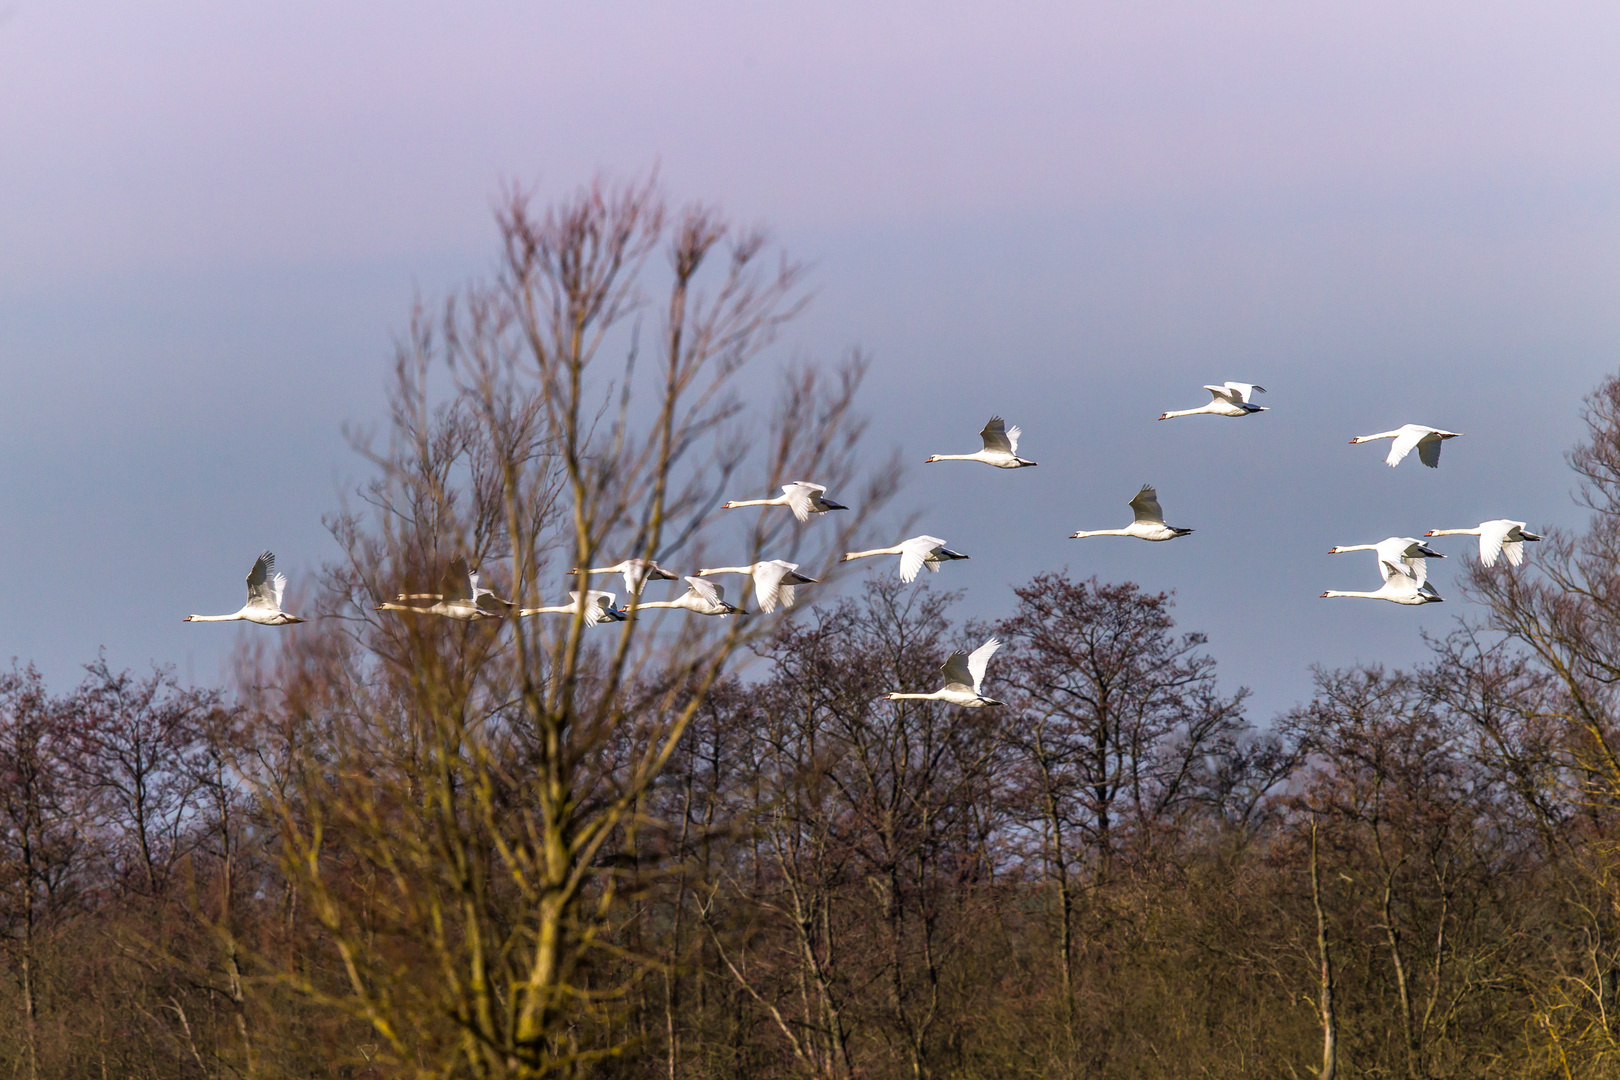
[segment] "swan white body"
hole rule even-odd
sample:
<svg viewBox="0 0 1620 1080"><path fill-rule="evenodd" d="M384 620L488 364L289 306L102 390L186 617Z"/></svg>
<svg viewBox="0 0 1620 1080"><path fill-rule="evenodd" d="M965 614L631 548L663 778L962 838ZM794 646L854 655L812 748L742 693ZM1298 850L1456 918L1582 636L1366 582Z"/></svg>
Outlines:
<svg viewBox="0 0 1620 1080"><path fill-rule="evenodd" d="M843 554L842 562L868 557L886 555L900 555L899 576L904 583L912 583L925 565L931 572L938 572L940 564L949 561L967 559L971 557L944 547L946 540L930 536L917 536L892 547Z"/></svg>
<svg viewBox="0 0 1620 1080"><path fill-rule="evenodd" d="M764 613L773 612L779 603L784 607L792 607L795 602L794 586L819 583L814 579L797 573L798 564L777 560L759 562L746 566L700 569L697 576L704 577L720 574L743 574L751 577L760 611Z"/></svg>
<svg viewBox="0 0 1620 1080"><path fill-rule="evenodd" d="M622 621L627 617L626 610L615 606L616 595L610 592L589 590L582 593L578 591L570 591L571 604L520 609L519 616L526 617L541 614L573 614L580 609L582 594L584 598L583 618L586 626L594 626L600 623Z"/></svg>
<svg viewBox="0 0 1620 1080"><path fill-rule="evenodd" d="M730 614L746 614L745 610L724 602L724 587L700 577L689 576L684 579L689 585L688 591L672 600L662 601L644 601L637 604L637 610L656 608L680 608L704 615L723 617Z"/></svg>
<svg viewBox="0 0 1620 1080"><path fill-rule="evenodd" d="M636 558L625 560L611 566L581 570L576 568L568 571L569 575L590 575L610 573L622 573L627 593L639 596L648 580L679 580L679 576L660 567L652 560Z"/></svg>
<svg viewBox="0 0 1620 1080"><path fill-rule="evenodd" d="M1476 535L1479 539L1479 561L1486 567L1494 566L1499 555L1505 557L1510 565L1517 566L1522 564L1524 557L1523 543L1542 540L1542 536L1525 531L1526 522L1503 519L1495 519L1481 523L1478 527L1470 529L1447 529L1431 530L1424 535L1431 537L1447 535Z"/></svg>
<svg viewBox="0 0 1620 1080"><path fill-rule="evenodd" d="M1355 444L1389 438L1395 440L1384 462L1391 467L1398 465L1413 449L1417 449L1421 463L1431 468L1437 468L1443 441L1457 437L1461 434L1416 424L1407 424L1394 430L1352 438L1349 443Z"/></svg>
<svg viewBox="0 0 1620 1080"><path fill-rule="evenodd" d="M1402 573L1412 578L1417 586L1422 587L1427 581L1427 559L1446 557L1416 538L1408 537L1391 537L1374 544L1336 546L1328 550L1330 554L1367 550L1376 551L1379 571L1387 583L1393 575Z"/></svg>
<svg viewBox="0 0 1620 1080"><path fill-rule="evenodd" d="M1172 527L1165 525L1162 508L1152 485L1144 485L1130 503L1134 516L1133 522L1124 529L1080 531L1073 533L1070 538L1083 538L1097 536L1126 536L1152 541L1165 541L1189 534L1195 530Z"/></svg>
<svg viewBox="0 0 1620 1080"><path fill-rule="evenodd" d="M1205 414L1232 417L1246 416L1268 409L1251 403L1252 396L1256 393L1266 393L1265 388L1254 384L1228 382L1218 385L1206 384L1203 388L1211 392L1212 401L1199 408L1165 412L1157 419L1162 420L1179 417Z"/></svg>
<svg viewBox="0 0 1620 1080"><path fill-rule="evenodd" d="M183 621L202 622L247 621L261 625L288 625L307 621L280 610L286 583L285 575L274 572L275 555L265 550L256 561L246 579L247 589L247 601L244 607L232 614L208 616L195 614L187 616Z"/></svg>
<svg viewBox="0 0 1620 1080"><path fill-rule="evenodd" d="M782 487L783 495L775 498L752 500L732 500L722 504L722 510L753 506L788 506L800 522L807 522L812 515L849 508L825 498L826 487L804 481L796 481Z"/></svg>
<svg viewBox="0 0 1620 1080"><path fill-rule="evenodd" d="M980 432L984 448L977 452L963 455L943 454L930 455L924 463L956 460L981 462L1000 468L1011 469L1036 466L1037 462L1017 457L1017 446L1022 430L1016 426L1007 429L1001 417L994 415Z"/></svg>
<svg viewBox="0 0 1620 1080"><path fill-rule="evenodd" d="M504 617L514 608L511 603L496 596L492 591L479 587L479 574L470 568L466 558L458 557L452 561L442 577L439 593L399 594L394 602L385 602L376 606L376 610L398 611L440 616L463 621Z"/></svg>
<svg viewBox="0 0 1620 1080"><path fill-rule="evenodd" d="M929 694L892 692L884 695L884 700L937 700L969 708L977 708L1005 703L982 695L981 688L989 660L1003 644L993 636L970 654L959 651L953 652L942 667L946 682L941 689Z"/></svg>

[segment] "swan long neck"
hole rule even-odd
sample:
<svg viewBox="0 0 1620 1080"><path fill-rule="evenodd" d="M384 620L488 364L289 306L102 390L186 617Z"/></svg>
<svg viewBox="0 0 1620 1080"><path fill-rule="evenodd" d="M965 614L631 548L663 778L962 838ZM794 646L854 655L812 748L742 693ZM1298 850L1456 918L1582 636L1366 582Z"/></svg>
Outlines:
<svg viewBox="0 0 1620 1080"><path fill-rule="evenodd" d="M895 546L886 548L846 553L841 561L848 561L865 557L903 554L902 548Z"/></svg>
<svg viewBox="0 0 1620 1080"><path fill-rule="evenodd" d="M925 694L921 693L892 693L886 696L891 700L937 700L939 697L939 692Z"/></svg>
<svg viewBox="0 0 1620 1080"><path fill-rule="evenodd" d="M1391 439L1399 437L1403 432L1398 431L1387 431L1363 436L1359 436L1351 441L1359 443L1389 438Z"/></svg>
<svg viewBox="0 0 1620 1080"><path fill-rule="evenodd" d="M1464 529L1441 529L1431 530L1428 535L1434 536L1453 535L1480 535L1482 531L1480 528L1466 528Z"/></svg>
<svg viewBox="0 0 1620 1080"><path fill-rule="evenodd" d="M1323 593L1323 597L1377 598L1382 599L1385 594L1381 591L1376 592L1328 590Z"/></svg>
<svg viewBox="0 0 1620 1080"><path fill-rule="evenodd" d="M1125 536L1132 535L1128 531L1121 529L1108 529L1106 530L1101 530L1079 531L1071 535L1071 538L1081 538L1099 536Z"/></svg>
<svg viewBox="0 0 1620 1080"><path fill-rule="evenodd" d="M932 455L931 460L936 461L965 460L978 460L982 457L983 451L970 454L940 454Z"/></svg>
<svg viewBox="0 0 1620 1080"><path fill-rule="evenodd" d="M731 573L752 575L753 571L753 567L719 567L715 568L700 569L697 576L707 576Z"/></svg>
<svg viewBox="0 0 1620 1080"><path fill-rule="evenodd" d="M403 611L420 612L425 609L409 605L390 602L384 602L376 606L378 610Z"/></svg>
<svg viewBox="0 0 1620 1080"><path fill-rule="evenodd" d="M640 601L635 605L636 609L661 608L673 608L685 606L676 601Z"/></svg>
<svg viewBox="0 0 1620 1080"><path fill-rule="evenodd" d="M187 621L206 622L242 621L243 617L241 612L224 615L190 615Z"/></svg>
<svg viewBox="0 0 1620 1080"><path fill-rule="evenodd" d="M783 505L787 502L784 498L772 499L731 500L726 503L724 508L738 508L754 506Z"/></svg>
<svg viewBox="0 0 1620 1080"><path fill-rule="evenodd" d="M1166 419L1203 414L1211 410L1209 406L1204 406L1198 408L1165 412L1159 419Z"/></svg>
<svg viewBox="0 0 1620 1080"><path fill-rule="evenodd" d="M1377 550L1377 544L1361 544L1357 545L1342 545L1335 547L1331 553L1342 553L1365 550Z"/></svg>

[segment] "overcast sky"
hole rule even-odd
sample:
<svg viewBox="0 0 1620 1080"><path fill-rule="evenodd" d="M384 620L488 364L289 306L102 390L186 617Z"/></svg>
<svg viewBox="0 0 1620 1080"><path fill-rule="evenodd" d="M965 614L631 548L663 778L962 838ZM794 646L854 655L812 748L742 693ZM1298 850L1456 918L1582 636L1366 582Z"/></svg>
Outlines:
<svg viewBox="0 0 1620 1080"><path fill-rule="evenodd" d="M1326 556L1327 547L1503 517L1578 526L1564 453L1578 435L1580 399L1620 358L1620 9L1611 4L1022 3L215 3L10 0L0 23L0 653L34 660L61 685L104 644L114 665L174 662L184 675L215 681L238 631L178 622L187 611L233 611L251 558L269 545L295 580L334 552L319 520L360 470L339 429L378 415L392 344L416 295L436 296L493 263L492 195L513 178L562 193L598 171L634 175L656 162L672 196L714 201L742 220L768 222L792 252L815 263L816 302L781 349L831 358L853 345L870 352L874 453L900 446L911 468L900 508L975 558L940 575L969 593L961 614L1003 614L1012 584L1056 567L1176 591L1181 626L1206 632L1228 683L1251 685L1261 717L1308 694L1310 663L1411 662L1464 611L1447 562L1432 575L1450 603L1419 608L1317 598L1323 588L1375 588L1371 555ZM1350 447L1347 438L1411 421L1457 430L1438 471L1381 465L1388 444ZM969 452L990 410L1021 426L1034 471L920 463L929 452ZM1171 544L1065 539L1074 529L1120 527L1143 481L1157 484L1169 521L1198 531ZM1245 420L1152 418L1208 400L1201 383L1261 382L1273 411Z"/></svg>

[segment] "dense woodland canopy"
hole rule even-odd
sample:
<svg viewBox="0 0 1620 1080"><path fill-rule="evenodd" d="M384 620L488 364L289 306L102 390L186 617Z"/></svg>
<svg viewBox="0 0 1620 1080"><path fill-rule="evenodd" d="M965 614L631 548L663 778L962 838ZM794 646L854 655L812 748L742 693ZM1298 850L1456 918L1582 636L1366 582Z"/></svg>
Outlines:
<svg viewBox="0 0 1620 1080"><path fill-rule="evenodd" d="M503 206L503 273L416 320L399 353L389 430L361 446L377 477L331 525L345 553L302 598L317 623L258 634L228 692L90 664L79 687L54 691L25 663L0 680L0 1074L35 1077L1165 1077L1196 1076L1609 1077L1620 1068L1620 572L1620 377L1589 399L1587 437L1570 457L1592 516L1580 534L1552 534L1524 567L1469 568L1465 615L1417 668L1321 670L1312 700L1282 717L1248 716L1245 691L1222 684L1203 637L1175 626L1172 597L1136 585L1036 574L990 626L956 626L944 579L901 586L884 567L844 594L771 616L710 620L680 612L587 629L581 616L464 624L374 612L373 605L463 553L522 602L553 601L566 569L640 553L698 564L714 548L719 495L805 476L835 485L862 509L838 522L759 512L750 543L823 576L891 490L855 470L861 359L789 370L775 409L752 410L732 382L801 302L796 268L709 210L670 210L651 185L598 186L543 211L515 192ZM989 630L1007 642L991 672L1001 709L878 700L885 690L932 687L945 654Z"/></svg>

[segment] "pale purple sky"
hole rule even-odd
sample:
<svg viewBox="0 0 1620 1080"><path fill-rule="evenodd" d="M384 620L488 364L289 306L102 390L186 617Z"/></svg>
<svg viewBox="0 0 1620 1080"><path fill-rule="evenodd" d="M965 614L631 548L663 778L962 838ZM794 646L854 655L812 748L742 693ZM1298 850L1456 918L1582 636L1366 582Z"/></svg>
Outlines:
<svg viewBox="0 0 1620 1080"><path fill-rule="evenodd" d="M216 678L235 631L179 624L183 613L231 609L253 554L270 545L295 578L332 554L318 520L361 467L342 445L340 423L376 416L391 347L417 291L432 297L491 264L491 196L509 179L565 191L599 170L632 175L656 161L672 196L716 201L741 220L769 222L793 252L816 263L817 302L782 349L829 357L858 344L876 359L865 404L877 419L874 450L900 446L908 460L968 448L991 407L1022 426L1039 470L913 468L901 509L922 509L921 527L976 555L940 581L970 590L963 614L1003 611L1009 585L1051 567L1177 589L1183 626L1207 631L1229 681L1253 685L1262 715L1307 693L1309 662L1409 661L1460 613L1448 563L1434 573L1450 603L1418 609L1315 598L1323 588L1372 588L1372 564L1326 548L1501 516L1578 525L1562 454L1576 435L1579 397L1620 360L1620 10L1609 4L887 4L213 4L11 0L0 19L0 568L0 653L35 659L60 682L104 643L114 664L172 661L201 680ZM1382 448L1345 446L1348 436L1414 421L1461 430L1438 470L1382 467ZM1141 481L1157 483L1170 520L1199 531L1170 545L1064 539L1073 529L1119 526ZM1265 383L1272 412L1245 421L1151 419L1205 400L1204 381ZM948 515L926 508L954 493L975 505Z"/></svg>

